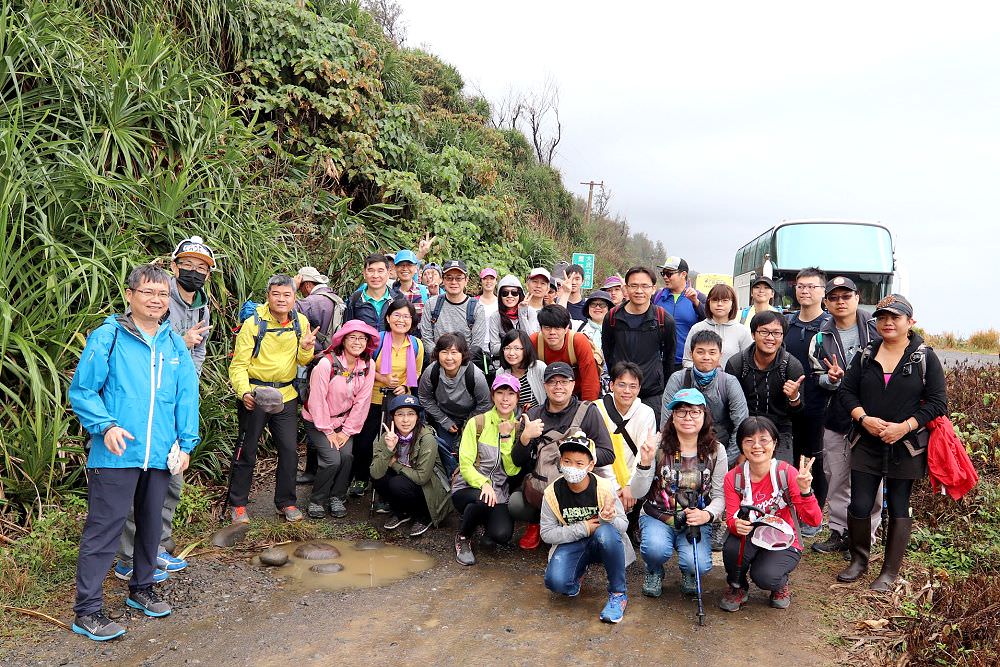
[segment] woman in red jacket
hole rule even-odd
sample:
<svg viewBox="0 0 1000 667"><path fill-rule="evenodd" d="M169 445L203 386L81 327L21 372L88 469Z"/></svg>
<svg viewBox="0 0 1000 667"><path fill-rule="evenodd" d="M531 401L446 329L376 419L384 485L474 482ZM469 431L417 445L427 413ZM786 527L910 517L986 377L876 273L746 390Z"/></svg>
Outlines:
<svg viewBox="0 0 1000 667"><path fill-rule="evenodd" d="M719 603L722 610L737 612L749 599L749 578L759 587L770 592L770 606L785 610L790 604L789 575L799 563L802 550L799 521L811 526L819 526L823 515L812 491L811 459L803 457L799 469L774 457L775 446L779 441L779 431L768 417L747 417L738 428L737 439L746 462L728 471L723 486L729 535L724 545L723 556L729 586Z"/></svg>

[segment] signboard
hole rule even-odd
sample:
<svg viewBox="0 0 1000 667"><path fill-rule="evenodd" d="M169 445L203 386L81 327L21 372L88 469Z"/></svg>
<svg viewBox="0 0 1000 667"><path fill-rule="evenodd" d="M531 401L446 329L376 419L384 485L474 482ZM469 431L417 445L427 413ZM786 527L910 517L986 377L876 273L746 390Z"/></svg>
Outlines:
<svg viewBox="0 0 1000 667"><path fill-rule="evenodd" d="M712 287L717 284L726 284L733 287L733 278L727 274L707 273L699 273L694 280L694 285L697 290L703 293L707 294Z"/></svg>
<svg viewBox="0 0 1000 667"><path fill-rule="evenodd" d="M582 285L582 289L592 289L594 278L595 255L586 253L573 253L572 258L572 263L580 265L584 271L584 280Z"/></svg>

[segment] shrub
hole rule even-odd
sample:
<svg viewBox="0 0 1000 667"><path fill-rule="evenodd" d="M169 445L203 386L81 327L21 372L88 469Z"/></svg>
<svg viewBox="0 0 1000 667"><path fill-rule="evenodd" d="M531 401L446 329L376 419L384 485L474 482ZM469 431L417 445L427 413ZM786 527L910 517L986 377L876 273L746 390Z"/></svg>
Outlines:
<svg viewBox="0 0 1000 667"><path fill-rule="evenodd" d="M969 346L975 349L990 352L996 352L1000 351L1000 331L991 327L990 329L977 331L970 335L968 342Z"/></svg>

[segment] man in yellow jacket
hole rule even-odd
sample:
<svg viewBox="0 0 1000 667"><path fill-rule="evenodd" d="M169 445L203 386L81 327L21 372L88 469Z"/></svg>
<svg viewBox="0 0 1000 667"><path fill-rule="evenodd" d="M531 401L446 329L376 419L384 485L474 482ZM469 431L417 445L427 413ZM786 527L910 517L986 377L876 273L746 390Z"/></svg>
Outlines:
<svg viewBox="0 0 1000 667"><path fill-rule="evenodd" d="M278 273L268 280L267 303L259 305L253 315L244 321L236 338L234 354L229 370L230 381L240 401L238 408L239 433L231 465L229 499L234 523L249 523L246 509L259 441L265 427L269 428L278 450L278 461L274 497L276 508L289 522L300 521L304 516L296 506L295 481L297 462L297 393L294 383L298 366L308 364L314 356L314 344L318 328L311 330L306 315L294 311L295 287L293 278Z"/></svg>

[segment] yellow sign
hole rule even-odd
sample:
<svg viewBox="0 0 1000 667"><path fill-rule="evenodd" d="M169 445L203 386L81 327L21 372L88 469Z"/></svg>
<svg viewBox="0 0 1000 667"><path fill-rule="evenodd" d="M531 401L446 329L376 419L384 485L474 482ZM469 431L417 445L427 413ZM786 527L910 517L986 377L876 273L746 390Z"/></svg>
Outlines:
<svg viewBox="0 0 1000 667"><path fill-rule="evenodd" d="M703 293L707 294L714 285L719 284L726 284L733 287L733 280L732 276L726 274L708 273L699 273L696 278L695 283L695 289Z"/></svg>

